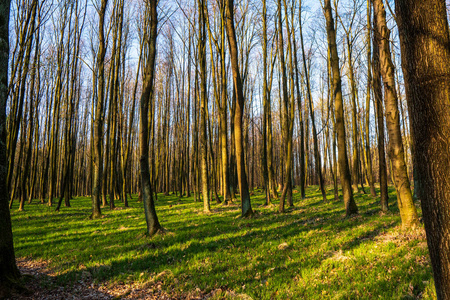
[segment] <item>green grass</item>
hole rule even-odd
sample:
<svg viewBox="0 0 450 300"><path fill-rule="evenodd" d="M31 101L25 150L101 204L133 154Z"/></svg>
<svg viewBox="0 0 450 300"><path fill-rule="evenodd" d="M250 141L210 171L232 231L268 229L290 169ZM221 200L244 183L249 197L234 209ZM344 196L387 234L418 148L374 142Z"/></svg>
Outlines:
<svg viewBox="0 0 450 300"><path fill-rule="evenodd" d="M147 283L158 282L163 290L180 295L197 290L208 292L219 288L249 295L254 299L395 299L434 298L434 285L423 228L410 233L401 233L395 191L391 190L390 200L391 214L380 214L378 200L366 195L355 195L360 215L345 219L343 203L331 201L324 203L316 186L307 189L307 198L302 200L294 193L295 206L283 214L276 213L276 207L263 207L263 195L256 190L251 203L256 213L252 219L241 219L239 206L228 207L212 204L213 214L202 214L202 204L190 198L159 195L156 205L158 216L167 233L150 239L145 234L145 221L142 205L133 198L130 202L131 208L115 210L103 209L104 218L90 221L90 198L76 198L71 201L72 208L64 208L58 213L45 205L35 204L27 205L24 212L18 212L15 206L12 211L16 256L49 261L49 267L57 274L57 284L68 285L79 280L88 272L96 284L113 284ZM280 247L287 242L287 248Z"/></svg>

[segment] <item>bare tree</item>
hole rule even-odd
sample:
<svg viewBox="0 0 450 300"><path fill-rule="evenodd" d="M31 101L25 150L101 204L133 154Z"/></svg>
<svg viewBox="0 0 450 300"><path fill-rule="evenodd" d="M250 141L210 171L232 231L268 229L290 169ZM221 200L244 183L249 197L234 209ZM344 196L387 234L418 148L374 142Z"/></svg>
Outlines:
<svg viewBox="0 0 450 300"><path fill-rule="evenodd" d="M201 160L200 162L201 168L202 191L204 206L203 210L206 214L210 212L210 202L208 193L209 191L208 181L207 146L207 126L206 122L207 98L206 90L207 86L206 61L206 29L207 7L205 0L198 0L198 15L199 21L198 48L200 72L200 134L201 156Z"/></svg>
<svg viewBox="0 0 450 300"><path fill-rule="evenodd" d="M97 9L99 17L99 45L97 57L97 96L95 106L95 114L93 128L93 169L92 206L92 218L94 219L101 216L100 201L102 186L103 158L103 132L104 118L105 86L104 70L106 50L104 31L105 16L108 0L101 0L101 6Z"/></svg>
<svg viewBox="0 0 450 300"><path fill-rule="evenodd" d="M375 34L378 35L377 40L379 48L379 54L381 66L381 73L383 80L385 92L386 116L386 121L389 137L389 152L392 164L394 182L397 192L397 199L403 228L415 227L418 223L418 218L416 209L413 202L405 161L403 144L401 135L397 93L395 85L395 72L391 57L389 38L390 32L387 26L386 19L386 13L384 7L383 0L373 0L374 16L376 23L374 27Z"/></svg>
<svg viewBox="0 0 450 300"><path fill-rule="evenodd" d="M250 197L245 166L245 157L243 141L243 115L245 104L242 81L239 66L239 59L238 48L234 24L234 7L233 0L225 0L225 21L231 60L231 66L233 74L233 81L234 85L236 109L234 115L234 125L236 164L239 188L241 199L241 204L242 216L245 217L251 216L253 213L251 206Z"/></svg>
<svg viewBox="0 0 450 300"><path fill-rule="evenodd" d="M145 214L147 225L147 233L152 236L162 230L161 226L158 219L153 198L153 193L150 180L149 159L148 160L149 150L149 134L148 130L149 108L150 101L153 101L154 93L153 87L156 56L156 44L158 29L157 0L151 0L147 3L149 12L150 24L150 29L147 37L148 51L144 73L142 92L140 102L140 131L139 135L140 155L140 176L142 191L142 196L144 204Z"/></svg>
<svg viewBox="0 0 450 300"><path fill-rule="evenodd" d="M343 106L343 105L340 70L339 63L339 59L337 51L336 38L336 31L335 29L330 0L324 0L324 11L326 22L328 42L328 46L330 51L330 57L333 81L333 87L334 89L333 94L335 101L335 119L338 144L338 158L340 177L346 211L346 215L349 216L358 212L356 204L354 200L351 184L351 178L348 161L347 153Z"/></svg>

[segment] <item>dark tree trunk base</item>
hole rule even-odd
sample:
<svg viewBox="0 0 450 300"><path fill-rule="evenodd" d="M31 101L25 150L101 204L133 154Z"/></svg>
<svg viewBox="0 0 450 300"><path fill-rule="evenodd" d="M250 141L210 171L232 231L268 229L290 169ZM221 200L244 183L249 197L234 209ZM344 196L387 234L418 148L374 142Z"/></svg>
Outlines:
<svg viewBox="0 0 450 300"><path fill-rule="evenodd" d="M20 279L20 278L15 279L11 278L2 278L0 281L0 299L7 299L13 296L17 296L19 299L21 295L24 296L30 296L31 292L21 284Z"/></svg>
<svg viewBox="0 0 450 300"><path fill-rule="evenodd" d="M102 218L102 214L92 214L89 218L89 219L93 220Z"/></svg>

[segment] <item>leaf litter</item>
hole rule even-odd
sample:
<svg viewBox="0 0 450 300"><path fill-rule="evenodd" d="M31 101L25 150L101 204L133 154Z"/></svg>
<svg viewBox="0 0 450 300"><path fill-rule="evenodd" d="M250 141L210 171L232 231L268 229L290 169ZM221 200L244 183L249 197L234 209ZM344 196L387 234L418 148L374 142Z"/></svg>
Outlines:
<svg viewBox="0 0 450 300"><path fill-rule="evenodd" d="M159 299L163 300L176 299L196 300L211 299L240 299L251 300L252 298L248 295L223 288L216 289L208 293L201 291L198 287L196 290L183 293L175 291L166 291L162 289L163 280L171 271L165 270L147 282L136 282L116 284L111 284L107 282L97 283L93 282L92 275L89 271L85 270L81 273L81 278L77 282L63 286L58 285L56 281L59 273L53 270L49 266L49 262L44 260L38 260L24 257L26 258L16 258L17 265L22 275L24 283L29 292L26 294L14 294L8 299L36 300L85 299L107 300L112 299L139 299L154 300Z"/></svg>

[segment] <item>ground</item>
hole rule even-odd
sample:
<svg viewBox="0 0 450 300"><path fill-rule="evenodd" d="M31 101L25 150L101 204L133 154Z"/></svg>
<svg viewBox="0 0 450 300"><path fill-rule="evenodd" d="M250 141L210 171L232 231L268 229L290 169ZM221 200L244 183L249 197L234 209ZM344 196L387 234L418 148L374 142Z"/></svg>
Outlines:
<svg viewBox="0 0 450 300"><path fill-rule="evenodd" d="M71 201L72 206L55 213L54 208L35 203L25 206L25 212L18 212L15 206L12 211L13 229L17 261L30 295L15 295L16 299L374 299L435 299L434 285L423 226L411 232L402 232L394 191L390 190L391 212L384 214L379 211L379 199L361 194L355 196L360 215L346 219L343 201L333 201L330 190L328 202L323 202L317 187L309 187L306 200L300 200L298 192L294 192L295 205L284 214L278 214L276 206L264 207L264 195L258 190L253 191L252 204L256 214L250 219L240 219L240 209L236 204L228 206L212 204L212 214L202 214L203 204L186 197L158 195L156 207L160 221L166 232L151 239L145 235L145 222L142 204L135 197L129 201L132 208L103 209L103 219L90 220L90 198L78 197Z"/></svg>

